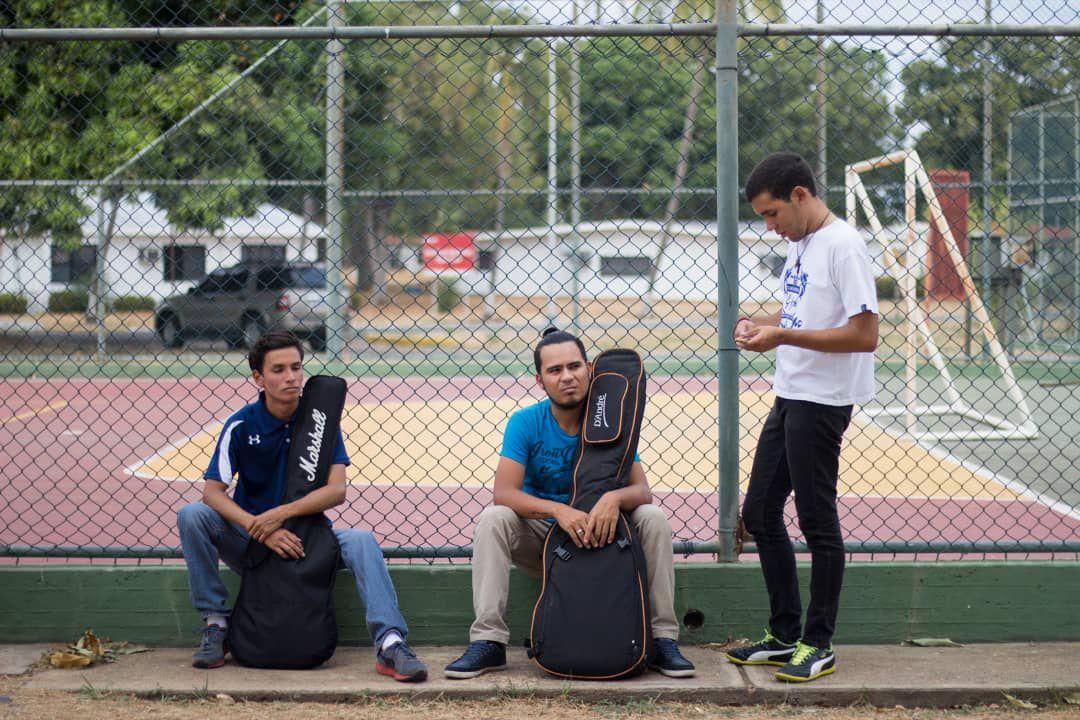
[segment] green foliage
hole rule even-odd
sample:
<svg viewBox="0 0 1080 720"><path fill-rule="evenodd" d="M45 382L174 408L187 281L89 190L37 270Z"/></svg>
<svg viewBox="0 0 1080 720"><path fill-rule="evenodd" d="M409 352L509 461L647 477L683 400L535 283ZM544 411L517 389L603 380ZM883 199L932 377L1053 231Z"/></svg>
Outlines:
<svg viewBox="0 0 1080 720"><path fill-rule="evenodd" d="M0 177L15 179L62 179L99 177L135 150L141 138L154 136L152 125L134 102L114 103L115 96L138 97L144 77L136 45L119 43L10 43L0 55L0 133L5 139L0 145ZM68 247L79 244L80 221L87 211L76 188L13 187L0 194L0 229L18 237L51 232L54 241ZM2 13L11 25L28 27L124 25L124 14L115 3L83 0L60 3L48 3L25 0L5 4Z"/></svg>
<svg viewBox="0 0 1080 720"><path fill-rule="evenodd" d="M0 178L103 178L230 83L232 89L132 167L124 179L147 177L235 182L155 186L152 195L178 230L219 231L227 218L248 215L267 200L297 212L313 189L257 184L265 180L318 180L323 178L325 45L312 42L289 43L251 73L239 77L276 44L268 41L196 42L163 45L151 43L12 43L0 57ZM546 172L548 40L509 38L350 43L346 55L345 185L350 189L389 191L389 196L353 201L354 223L370 223L370 235L412 238L426 232L532 226L544 221ZM586 188L662 189L671 187L694 70L711 57L710 39L581 38L575 42L582 71L582 182ZM813 155L814 41L758 38L740 45L740 176L765 153L784 146ZM323 5L292 0L222 0L159 4L127 0L16 1L0 4L0 25L45 27L301 23ZM851 43L827 43L831 178L838 183L845 163L879 153L894 144L900 130L890 124L885 57ZM26 187L0 193L0 230L19 236L46 233L74 248L95 202L73 188ZM489 1L461 4L393 3L347 4L345 23L352 25L514 24L522 20L516 9ZM715 180L715 86L708 74L700 92L686 187L711 187ZM660 217L666 195L621 194L583 197L584 218ZM568 45L559 41L559 185L570 185L568 87L571 81ZM403 200L392 191L421 189L510 190L510 194ZM680 217L714 219L714 198L684 197ZM761 0L742 5L749 18L783 19L783 4ZM708 20L714 11L708 3L682 0L674 10L680 19ZM145 189L126 186L109 191L112 197Z"/></svg>
<svg viewBox="0 0 1080 720"><path fill-rule="evenodd" d="M451 312L460 304L462 297L459 291L455 280L440 277L437 282L436 295L436 304L439 311L445 313Z"/></svg>
<svg viewBox="0 0 1080 720"><path fill-rule="evenodd" d="M87 290L83 289L73 288L50 293L47 306L48 312L59 313L78 313L86 312L89 300Z"/></svg>
<svg viewBox="0 0 1080 720"><path fill-rule="evenodd" d="M815 39L805 37L791 42L783 39L755 38L748 41L740 56L739 79L739 156L740 178L745 179L755 164L768 153L781 149L794 150L812 161L816 154L815 91ZM903 128L894 121L890 105L889 76L885 53L875 50L868 50L855 43L827 42L824 48L826 63L826 126L829 142L827 171L831 187L843 187L844 165L880 154L887 149L894 149L903 135Z"/></svg>
<svg viewBox="0 0 1080 720"><path fill-rule="evenodd" d="M1007 176L1009 117L1016 110L1077 92L1076 78L1080 76L1080 38L1023 37L982 39L973 37L952 37L936 42L936 54L912 62L900 73L905 95L899 109L900 119L908 125L920 124L926 127L916 146L927 166L970 170L973 180L981 176L983 119L983 73L985 63L989 64L993 101L991 123L994 176L1000 180ZM989 42L989 55L983 50Z"/></svg>
<svg viewBox="0 0 1080 720"><path fill-rule="evenodd" d="M27 299L23 296L13 293L5 292L0 294L0 314L22 314L26 313L28 305Z"/></svg>
<svg viewBox="0 0 1080 720"><path fill-rule="evenodd" d="M142 312L153 311L156 306L154 298L148 296L130 295L116 297L110 304L112 311L121 312Z"/></svg>

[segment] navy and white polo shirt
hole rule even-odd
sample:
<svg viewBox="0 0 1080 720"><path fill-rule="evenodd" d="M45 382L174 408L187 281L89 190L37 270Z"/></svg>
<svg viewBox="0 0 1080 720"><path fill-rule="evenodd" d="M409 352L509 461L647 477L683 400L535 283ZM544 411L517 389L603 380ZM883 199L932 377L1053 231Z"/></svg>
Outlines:
<svg viewBox="0 0 1080 720"><path fill-rule="evenodd" d="M285 489L285 469L294 417L285 422L271 415L266 408L264 394L260 393L258 400L245 406L230 416L223 428L204 478L231 484L234 475L239 476L232 499L246 511L256 515L280 505ZM350 461L345 451L340 427L331 464L349 465Z"/></svg>

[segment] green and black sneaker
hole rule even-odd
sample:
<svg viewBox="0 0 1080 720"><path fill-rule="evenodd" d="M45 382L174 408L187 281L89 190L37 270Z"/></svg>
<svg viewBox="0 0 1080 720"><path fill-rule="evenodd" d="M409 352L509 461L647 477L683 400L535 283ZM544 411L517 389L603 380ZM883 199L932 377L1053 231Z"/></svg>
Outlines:
<svg viewBox="0 0 1080 720"><path fill-rule="evenodd" d="M804 682L811 681L834 672L835 668L835 657L832 647L818 648L805 644L799 641L791 658L775 675L777 679L789 682Z"/></svg>
<svg viewBox="0 0 1080 720"><path fill-rule="evenodd" d="M796 649L796 645L785 643L772 636L767 629L764 638L755 644L730 650L726 654L727 659L734 664L743 665L767 665L782 666L790 660Z"/></svg>

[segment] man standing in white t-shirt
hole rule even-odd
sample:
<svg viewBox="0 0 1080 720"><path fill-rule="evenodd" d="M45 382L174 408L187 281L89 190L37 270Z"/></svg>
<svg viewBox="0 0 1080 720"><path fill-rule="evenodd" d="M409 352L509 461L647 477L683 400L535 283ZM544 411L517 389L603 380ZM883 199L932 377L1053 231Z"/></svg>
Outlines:
<svg viewBox="0 0 1080 720"><path fill-rule="evenodd" d="M775 402L760 434L743 509L746 530L753 535L768 590L771 616L764 638L752 646L731 650L726 657L736 664L782 666L775 677L794 682L810 681L835 671L835 657L831 645L839 602L845 558L837 508L837 482L841 441L855 404L868 402L874 395L874 353L878 340L878 310L875 285L866 244L854 228L833 215L817 194L813 174L805 159L794 153L782 152L770 155L755 167L745 185L746 197L768 227L789 241L782 279L783 304L780 313L765 319L741 318L732 331L739 349L760 352L776 349L774 382ZM794 551L785 526L783 505L793 490L799 525L812 557L809 606L804 627Z"/></svg>

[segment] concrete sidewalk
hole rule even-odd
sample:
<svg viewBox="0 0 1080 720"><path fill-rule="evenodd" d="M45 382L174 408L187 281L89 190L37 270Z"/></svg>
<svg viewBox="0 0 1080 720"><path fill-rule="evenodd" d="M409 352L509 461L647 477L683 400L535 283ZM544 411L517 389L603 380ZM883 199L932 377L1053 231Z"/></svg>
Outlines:
<svg viewBox="0 0 1080 720"><path fill-rule="evenodd" d="M673 680L652 672L631 680L612 682L569 682L541 673L520 648L508 652L508 670L469 680L447 680L441 672L464 648L420 646L417 650L430 669L430 680L419 684L401 684L375 673L372 648L341 647L328 664L312 671L278 671L246 669L233 664L209 672L190 667L190 648L158 648L150 652L123 657L116 663L75 670L36 669L26 682L26 689L77 691L87 688L141 695L203 696L224 693L238 699L296 699L330 701L384 694L469 698L523 696L629 701L635 699L693 700L722 704L811 704L844 706L863 701L876 706L939 707L1003 702L1003 692L1026 699L1060 702L1064 696L1080 695L1080 643L1043 643L1035 644L988 644L949 648L925 648L873 645L837 647L838 672L812 683L791 685L774 680L769 667L740 668L726 662L721 652L705 647L684 646L684 652L699 668L695 678ZM41 655L42 646L0 646L0 659L21 657L26 667Z"/></svg>

